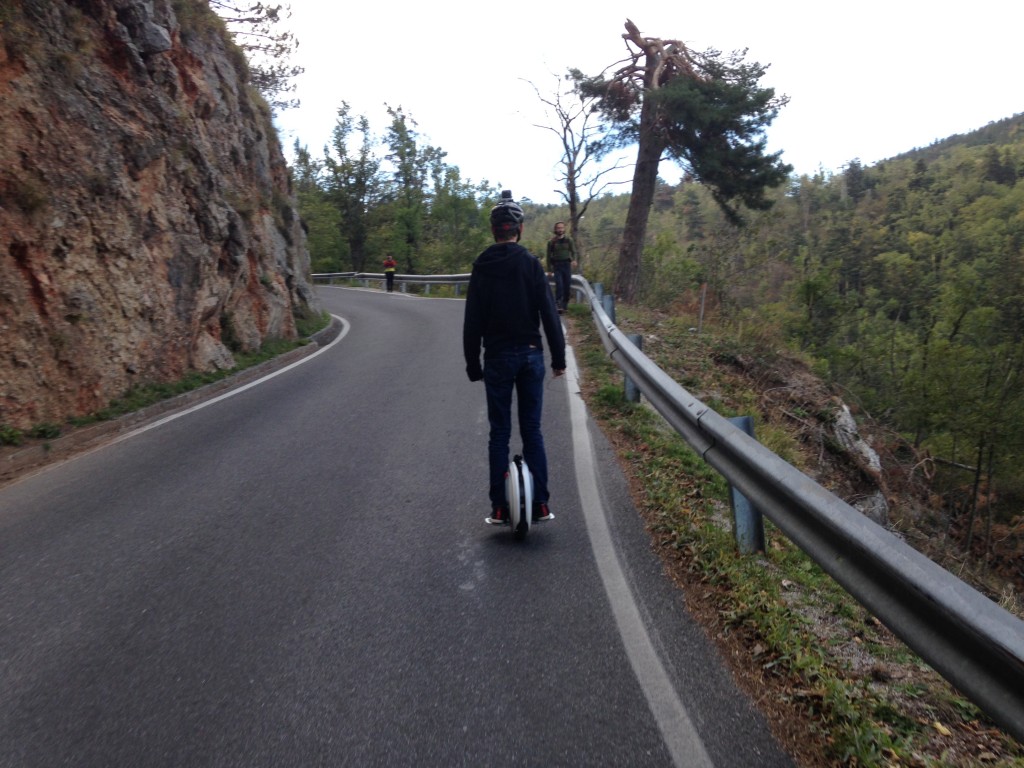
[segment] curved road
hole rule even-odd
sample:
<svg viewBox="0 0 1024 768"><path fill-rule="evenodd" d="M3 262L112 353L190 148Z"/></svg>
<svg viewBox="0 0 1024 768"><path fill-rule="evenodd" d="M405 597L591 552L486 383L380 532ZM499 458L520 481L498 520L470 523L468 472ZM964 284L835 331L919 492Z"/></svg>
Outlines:
<svg viewBox="0 0 1024 768"><path fill-rule="evenodd" d="M700 629L688 619L679 593L663 575L607 445L587 420L573 375L547 382L545 417L555 521L535 527L523 543L486 524L486 420L483 386L467 381L461 357L462 302L337 288L321 288L324 305L346 323L339 340L281 374L0 489L0 766L247 766L405 765L791 766L747 701L738 693Z"/></svg>

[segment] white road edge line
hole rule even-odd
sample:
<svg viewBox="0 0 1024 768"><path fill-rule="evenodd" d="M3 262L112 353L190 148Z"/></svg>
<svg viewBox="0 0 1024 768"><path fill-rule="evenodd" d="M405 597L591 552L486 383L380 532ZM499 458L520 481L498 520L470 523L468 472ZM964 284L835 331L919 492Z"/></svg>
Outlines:
<svg viewBox="0 0 1024 768"><path fill-rule="evenodd" d="M13 485L48 472L110 446L124 441L242 392L313 359L334 346L346 336L351 327L347 320L337 315L331 315L343 325L342 330L336 338L326 346L299 360L265 376L211 399L174 413L151 423L144 425L104 442L100 445L94 447L26 473L8 485Z"/></svg>
<svg viewBox="0 0 1024 768"><path fill-rule="evenodd" d="M676 766L691 768L712 768L713 764L695 727L672 684L649 636L615 550L598 488L593 449L588 430L586 410L581 394L579 374L572 348L566 345L566 382L569 398L576 480L585 523L597 566L628 658Z"/></svg>
<svg viewBox="0 0 1024 768"><path fill-rule="evenodd" d="M107 445L115 444L138 435L216 403L232 397L269 380L311 360L330 349L347 335L351 327L347 320L336 315L331 315L342 324L342 329L338 336L327 345L293 363L237 388L226 392L216 397L207 400L131 431L110 441Z"/></svg>

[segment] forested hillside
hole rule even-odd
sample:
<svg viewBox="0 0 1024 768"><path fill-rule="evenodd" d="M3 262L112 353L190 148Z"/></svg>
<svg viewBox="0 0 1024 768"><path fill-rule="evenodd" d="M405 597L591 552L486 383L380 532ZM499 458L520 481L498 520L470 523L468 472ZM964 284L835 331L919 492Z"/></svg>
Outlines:
<svg viewBox="0 0 1024 768"><path fill-rule="evenodd" d="M969 548L985 548L996 524L1003 536L1021 528L1024 474L1018 462L1024 431L1024 292L1021 272L1024 240L1024 116L1015 116L963 136L956 136L869 167L853 159L842 173L795 177L769 212L749 214L745 228L727 225L705 191L697 185L663 186L654 207L642 283L642 303L697 317L702 286L706 288L705 321L730 325L740 334L761 334L802 351L821 375L846 392L862 413L890 424L917 450L910 468L934 480L936 511L942 510ZM610 282L623 204L618 197L594 202L584 228L590 278Z"/></svg>

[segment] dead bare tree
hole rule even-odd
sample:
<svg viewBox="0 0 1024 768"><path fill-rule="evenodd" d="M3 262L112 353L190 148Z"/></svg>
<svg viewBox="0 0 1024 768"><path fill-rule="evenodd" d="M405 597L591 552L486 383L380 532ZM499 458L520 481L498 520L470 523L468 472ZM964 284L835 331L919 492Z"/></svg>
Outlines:
<svg viewBox="0 0 1024 768"><path fill-rule="evenodd" d="M539 100L544 104L549 123L535 125L556 134L562 146L561 170L559 178L562 186L554 190L563 200L569 209L569 233L576 243L580 254L585 254L585 235L582 220L591 202L612 186L627 182L613 179L615 172L630 165L619 161L601 166L600 161L607 155L607 131L600 123L594 107L594 99L582 96L572 85L580 74L571 69L568 75L556 78L556 84L552 94L542 94L536 84L530 82ZM565 82L571 83L567 89L562 86Z"/></svg>

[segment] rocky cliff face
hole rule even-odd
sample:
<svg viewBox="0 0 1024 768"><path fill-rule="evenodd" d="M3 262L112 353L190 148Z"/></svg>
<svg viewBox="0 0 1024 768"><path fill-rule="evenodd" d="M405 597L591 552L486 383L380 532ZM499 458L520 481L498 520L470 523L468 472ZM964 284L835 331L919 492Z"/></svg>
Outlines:
<svg viewBox="0 0 1024 768"><path fill-rule="evenodd" d="M295 337L295 314L318 309L309 281L309 257L279 143L265 103L244 81L245 62L203 0L4 0L0 5L0 424L21 429L95 411L136 384L173 380L192 370L233 367L232 351L257 349L266 338Z"/></svg>

